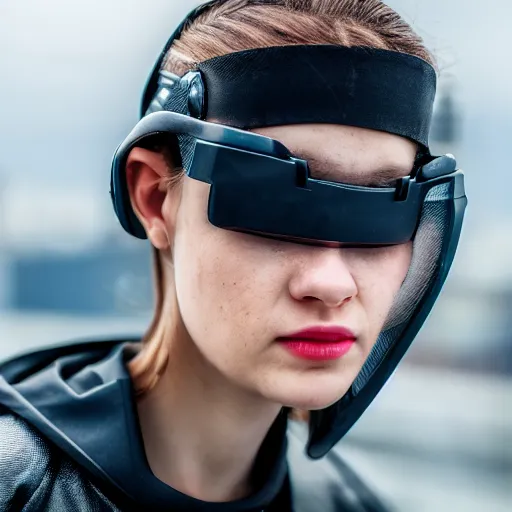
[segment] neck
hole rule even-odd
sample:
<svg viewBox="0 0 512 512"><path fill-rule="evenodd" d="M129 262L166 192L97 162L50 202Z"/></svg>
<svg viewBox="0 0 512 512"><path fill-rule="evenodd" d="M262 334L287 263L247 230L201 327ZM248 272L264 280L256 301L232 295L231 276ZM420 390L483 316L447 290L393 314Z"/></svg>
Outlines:
<svg viewBox="0 0 512 512"><path fill-rule="evenodd" d="M233 501L250 495L253 491L251 473L260 447L281 407L236 388L201 358L192 341L178 335L172 342L168 366L155 387L138 402L138 410L146 454L150 467L157 478L183 493L198 499L211 502Z"/></svg>

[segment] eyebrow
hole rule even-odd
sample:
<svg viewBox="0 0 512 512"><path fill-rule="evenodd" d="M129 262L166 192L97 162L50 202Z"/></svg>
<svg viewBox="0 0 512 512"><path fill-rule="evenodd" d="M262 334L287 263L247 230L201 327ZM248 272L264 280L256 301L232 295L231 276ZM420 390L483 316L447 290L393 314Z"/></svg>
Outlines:
<svg viewBox="0 0 512 512"><path fill-rule="evenodd" d="M294 156L307 161L312 177L319 180L344 182L356 185L365 186L374 186L381 187L394 185L395 181L409 174L413 168L407 168L398 164L391 164L379 167L368 172L362 173L353 173L343 171L341 166L333 165L333 161L304 152L295 152Z"/></svg>

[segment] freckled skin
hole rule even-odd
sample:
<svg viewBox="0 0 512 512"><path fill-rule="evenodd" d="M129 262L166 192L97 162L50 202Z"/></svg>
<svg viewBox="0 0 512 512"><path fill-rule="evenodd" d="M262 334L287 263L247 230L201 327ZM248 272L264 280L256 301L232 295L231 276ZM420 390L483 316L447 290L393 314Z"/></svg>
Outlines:
<svg viewBox="0 0 512 512"><path fill-rule="evenodd" d="M171 205L163 204L164 219L174 235L173 252L176 294L183 323L202 358L221 375L236 386L272 402L303 409L318 409L330 405L343 395L356 377L375 342L409 267L412 244L382 248L328 248L300 245L219 229L209 223L207 217L208 185L185 177L180 205L177 212L175 232L170 217ZM344 176L359 177L383 164L403 165L405 176L413 166L415 145L399 136L364 129L326 125L318 126L302 125L261 129L257 131L281 141L293 151L306 150L332 156L333 166L342 182ZM296 358L275 341L276 337L318 324L341 325L350 328L358 337L357 342L343 358L327 362L312 362Z"/></svg>

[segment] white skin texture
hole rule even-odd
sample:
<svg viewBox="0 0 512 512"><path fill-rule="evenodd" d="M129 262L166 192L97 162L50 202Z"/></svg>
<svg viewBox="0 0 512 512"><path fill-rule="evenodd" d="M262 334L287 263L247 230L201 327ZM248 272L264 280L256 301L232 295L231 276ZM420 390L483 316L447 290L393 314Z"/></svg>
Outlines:
<svg viewBox="0 0 512 512"><path fill-rule="evenodd" d="M136 147L128 157L127 174L133 205L153 245L160 250L164 269L164 314L154 336L163 336L169 347L170 361L157 386L139 403L139 414L146 451L153 472L162 480L186 493L212 502L238 498L250 492L248 477L253 460L267 431L282 405L308 410L324 408L338 400L348 390L372 348L410 265L412 244L383 248L328 248L296 244L218 229L207 221L208 185L185 177L182 185L169 190L161 183L167 167L160 154ZM295 154L308 158L313 177L328 169L330 180L365 185L374 185L377 171L392 170L395 179L411 171L416 150L414 143L396 135L353 127L329 125L293 125L254 130L280 141ZM310 326L331 325L348 327L358 338L347 354L340 359L323 362L298 359L275 339Z"/></svg>

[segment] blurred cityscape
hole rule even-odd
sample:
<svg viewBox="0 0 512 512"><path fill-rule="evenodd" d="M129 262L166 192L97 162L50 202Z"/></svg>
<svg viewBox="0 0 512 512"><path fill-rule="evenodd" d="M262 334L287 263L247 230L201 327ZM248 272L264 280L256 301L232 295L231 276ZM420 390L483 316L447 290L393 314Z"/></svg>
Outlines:
<svg viewBox="0 0 512 512"><path fill-rule="evenodd" d="M0 9L0 359L31 348L78 338L120 336L142 332L150 317L152 296L148 245L124 235L111 210L108 193L110 159L114 149L136 122L139 95L148 71L175 24L197 1L146 0L74 1L3 0ZM495 0L493 10L461 0L444 1L395 0L387 2L412 23L436 54L440 67L439 93L431 137L433 153L454 153L466 174L469 203L466 223L453 270L435 309L403 363L366 414L338 447L399 512L477 511L506 512L512 509L512 240L512 203L505 179L510 176L508 145L512 129L512 65L509 57L512 4L507 0Z"/></svg>

